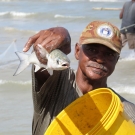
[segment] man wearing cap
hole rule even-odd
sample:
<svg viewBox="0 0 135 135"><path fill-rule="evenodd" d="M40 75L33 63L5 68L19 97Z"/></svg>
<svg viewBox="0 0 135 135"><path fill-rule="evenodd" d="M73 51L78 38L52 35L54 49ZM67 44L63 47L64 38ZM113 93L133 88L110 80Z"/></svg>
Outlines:
<svg viewBox="0 0 135 135"><path fill-rule="evenodd" d="M32 129L33 135L43 135L51 122L55 117L62 110L76 99L80 97L88 92L93 90L97 88L103 88L101 87L107 88L107 78L111 75L115 68L115 66L119 58L120 50L121 52L122 45L120 37L120 33L117 27L108 22L95 21L88 24L81 34L79 42L75 46L75 56L78 61L78 67L76 71L70 68L62 71L54 71L54 73L51 77L47 71L39 72L34 73L34 67L33 65L32 74L33 98L34 108L34 112ZM71 50L71 40L70 36L68 32L65 28L61 27L55 27L45 30L43 30L38 33L30 38L26 44L23 51L27 51L31 46L34 42L33 46L38 58L42 63L47 63L46 59L42 58L38 50L37 44L41 44L44 47L50 52L55 49L58 48L64 52L65 54L69 54ZM125 99L116 93L120 98L124 105L124 109L128 114L131 119L135 122L135 105L129 102Z"/></svg>

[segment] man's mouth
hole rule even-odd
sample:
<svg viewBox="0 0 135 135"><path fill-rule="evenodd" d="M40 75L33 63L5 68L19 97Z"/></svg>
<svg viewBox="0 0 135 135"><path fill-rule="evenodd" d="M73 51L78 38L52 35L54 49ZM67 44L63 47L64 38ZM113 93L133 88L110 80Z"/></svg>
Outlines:
<svg viewBox="0 0 135 135"><path fill-rule="evenodd" d="M87 67L91 67L102 70L105 72L107 72L108 71L106 67L104 65L96 63L91 63L87 65Z"/></svg>

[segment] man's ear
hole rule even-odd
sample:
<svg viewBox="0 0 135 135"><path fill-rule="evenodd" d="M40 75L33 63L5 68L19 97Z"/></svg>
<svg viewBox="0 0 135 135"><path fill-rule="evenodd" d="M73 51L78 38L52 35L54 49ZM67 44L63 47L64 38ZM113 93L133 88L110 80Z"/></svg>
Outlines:
<svg viewBox="0 0 135 135"><path fill-rule="evenodd" d="M80 47L79 43L76 43L75 48L75 57L78 61L79 60L80 48Z"/></svg>

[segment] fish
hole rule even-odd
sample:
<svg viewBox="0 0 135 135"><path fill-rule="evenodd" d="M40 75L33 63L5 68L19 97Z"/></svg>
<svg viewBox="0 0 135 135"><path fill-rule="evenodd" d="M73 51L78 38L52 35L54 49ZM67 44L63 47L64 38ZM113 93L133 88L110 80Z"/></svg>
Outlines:
<svg viewBox="0 0 135 135"><path fill-rule="evenodd" d="M61 50L57 49L54 50L49 53L48 52L48 51L39 44L38 43L38 48L40 53L42 57L42 58L46 58L47 60L47 64L44 64L39 61L36 55L36 54L34 50L31 54L28 54L16 51L15 53L18 57L20 61L20 63L17 69L13 75L14 76L18 75L19 74L27 68L30 64L34 64L35 65L35 69L34 72L36 72L40 70L42 68L43 68L42 72L43 70L47 70L50 75L53 75L53 71L56 70L64 70L70 67L70 61L66 54L64 54Z"/></svg>

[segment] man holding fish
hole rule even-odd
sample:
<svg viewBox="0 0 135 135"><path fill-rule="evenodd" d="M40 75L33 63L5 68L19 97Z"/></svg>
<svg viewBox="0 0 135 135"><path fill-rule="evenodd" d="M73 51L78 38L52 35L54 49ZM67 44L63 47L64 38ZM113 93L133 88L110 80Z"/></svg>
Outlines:
<svg viewBox="0 0 135 135"><path fill-rule="evenodd" d="M107 80L109 76L113 73L116 64L119 58L120 53L122 46L120 36L120 32L117 27L108 22L98 21L93 21L87 25L85 29L83 30L78 43L76 43L75 48L75 57L78 61L78 67L76 71L75 71L69 67L64 70L54 70L51 76L48 71L43 68L34 73L35 67L33 65L32 72L32 79L34 111L33 121L32 128L32 135L43 135L51 122L62 110L76 99L82 96L88 92L93 90L97 88L105 88L109 87L107 84ZM70 36L68 32L65 28L61 27L55 27L45 30L43 30L31 37L30 37L23 50L25 52L29 50L32 45L33 45L34 50L38 59L42 64L47 65L48 60L42 53L39 48L42 46L45 50L49 53L56 49L60 49L63 53L68 54L71 52L71 40ZM120 98L124 105L124 109L125 111L133 121L135 124L135 105L122 97L115 92Z"/></svg>

